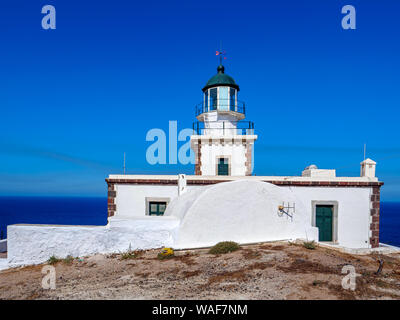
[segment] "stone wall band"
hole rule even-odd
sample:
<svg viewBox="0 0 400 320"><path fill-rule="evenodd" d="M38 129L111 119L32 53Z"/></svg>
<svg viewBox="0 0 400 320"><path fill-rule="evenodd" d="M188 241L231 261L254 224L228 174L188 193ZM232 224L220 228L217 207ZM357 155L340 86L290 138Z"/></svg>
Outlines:
<svg viewBox="0 0 400 320"><path fill-rule="evenodd" d="M108 188L108 192L107 209L108 217L114 216L116 211L116 205L115 201L116 195L115 184L107 181Z"/></svg>
<svg viewBox="0 0 400 320"><path fill-rule="evenodd" d="M378 248L379 246L379 235L380 229L379 231L380 215L380 186L374 186L372 189L371 202L370 209L371 219L370 230L371 234L370 239L370 244L372 248Z"/></svg>
<svg viewBox="0 0 400 320"><path fill-rule="evenodd" d="M377 201L379 201L379 189L383 184L383 182L354 182L332 181L293 181L271 180L259 180L257 181L267 182L275 185L282 186L306 186L333 187L371 187L378 188L374 196L377 196ZM178 181L177 179L115 179L109 178L105 180L109 184L128 184L155 185L159 184L168 185L177 185ZM201 179L193 179L187 178L187 185L208 185L225 182L235 181L237 180L223 180Z"/></svg>

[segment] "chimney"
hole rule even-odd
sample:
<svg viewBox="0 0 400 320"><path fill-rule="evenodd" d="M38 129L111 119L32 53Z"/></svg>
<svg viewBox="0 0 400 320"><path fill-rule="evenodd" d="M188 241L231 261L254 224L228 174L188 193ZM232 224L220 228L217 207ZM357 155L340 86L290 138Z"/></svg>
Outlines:
<svg viewBox="0 0 400 320"><path fill-rule="evenodd" d="M361 165L361 177L375 178L375 176L376 162L368 158L366 159L360 163Z"/></svg>
<svg viewBox="0 0 400 320"><path fill-rule="evenodd" d="M187 185L186 178L185 174L178 174L178 195L181 195L187 191L186 188Z"/></svg>

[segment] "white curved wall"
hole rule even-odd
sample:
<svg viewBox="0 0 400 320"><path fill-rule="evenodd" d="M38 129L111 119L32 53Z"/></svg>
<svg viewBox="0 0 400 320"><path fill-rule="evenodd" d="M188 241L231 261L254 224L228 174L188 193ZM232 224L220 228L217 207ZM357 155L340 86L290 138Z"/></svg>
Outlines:
<svg viewBox="0 0 400 320"><path fill-rule="evenodd" d="M232 240L241 243L246 243L276 240L303 238L318 240L318 229L311 226L311 218L301 201L289 189L279 187L265 182L244 180L230 182L222 183L206 187L201 192L197 190L195 195L191 190L183 197L176 198L169 205L165 215L173 215L182 220L174 244L175 248L189 248L211 246L220 241ZM292 219L284 215L278 216L278 207L284 202L295 203L295 212Z"/></svg>

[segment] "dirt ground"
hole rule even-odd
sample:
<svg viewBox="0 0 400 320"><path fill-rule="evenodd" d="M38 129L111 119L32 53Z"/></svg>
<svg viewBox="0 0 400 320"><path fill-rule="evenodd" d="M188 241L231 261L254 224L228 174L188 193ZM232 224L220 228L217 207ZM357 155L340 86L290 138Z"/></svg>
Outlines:
<svg viewBox="0 0 400 320"><path fill-rule="evenodd" d="M134 257L125 257L121 254L99 255L68 261L61 261L55 264L56 274L56 289L42 290L42 265L11 269L0 272L0 299L400 299L400 255L377 255L357 256L319 247L313 250L307 249L300 244L276 243L243 246L240 250L222 255L210 255L206 249L198 250L178 251L173 258L162 260L157 259L158 250L142 251ZM341 284L344 276L341 272L344 265L353 265L358 274L355 291L343 289ZM384 259L383 270L378 275L379 259Z"/></svg>

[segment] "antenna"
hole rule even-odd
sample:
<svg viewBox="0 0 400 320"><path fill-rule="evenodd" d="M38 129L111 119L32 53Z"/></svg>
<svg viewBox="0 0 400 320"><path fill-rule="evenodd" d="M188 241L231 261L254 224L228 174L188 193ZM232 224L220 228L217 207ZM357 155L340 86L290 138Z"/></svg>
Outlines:
<svg viewBox="0 0 400 320"><path fill-rule="evenodd" d="M126 155L124 151L124 160L123 164L124 176L126 173Z"/></svg>
<svg viewBox="0 0 400 320"><path fill-rule="evenodd" d="M220 51L218 52L222 53L222 40L220 40ZM222 54L220 54L220 65L222 65Z"/></svg>
<svg viewBox="0 0 400 320"><path fill-rule="evenodd" d="M364 143L364 162L366 158L366 143Z"/></svg>

